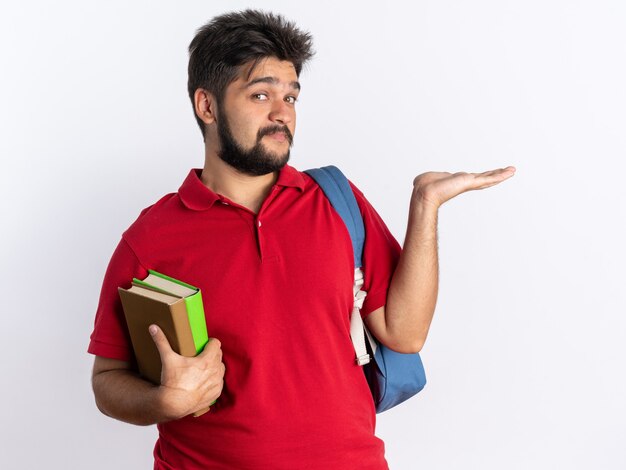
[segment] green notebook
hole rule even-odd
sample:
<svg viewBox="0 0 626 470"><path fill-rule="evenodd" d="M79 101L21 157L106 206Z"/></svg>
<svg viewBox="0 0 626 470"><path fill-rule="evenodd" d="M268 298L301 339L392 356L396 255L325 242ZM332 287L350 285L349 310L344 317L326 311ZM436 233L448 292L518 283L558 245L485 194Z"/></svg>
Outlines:
<svg viewBox="0 0 626 470"><path fill-rule="evenodd" d="M189 284L152 270L148 270L149 274L143 281L133 277L133 285L145 288L184 299L195 348L197 353L201 352L208 341L208 337L201 293L200 289Z"/></svg>
<svg viewBox="0 0 626 470"><path fill-rule="evenodd" d="M138 368L141 375L156 384L160 384L161 372L161 362L159 353L148 330L149 325L156 324L161 328L173 350L182 356L193 357L202 351L208 341L202 298L200 289L152 270L149 270L149 275L143 280L134 278L130 289L118 288Z"/></svg>

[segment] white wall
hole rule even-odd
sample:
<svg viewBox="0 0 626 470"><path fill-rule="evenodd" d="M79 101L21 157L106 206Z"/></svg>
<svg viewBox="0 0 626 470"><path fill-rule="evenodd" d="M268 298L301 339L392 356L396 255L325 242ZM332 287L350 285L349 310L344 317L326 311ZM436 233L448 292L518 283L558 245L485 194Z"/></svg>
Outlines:
<svg viewBox="0 0 626 470"><path fill-rule="evenodd" d="M626 354L624 214L626 129L626 3L616 0L345 2L316 1L303 4L291 1L241 2L56 1L14 2L0 6L0 204L2 217L0 282L4 307L0 327L3 371L0 392L0 450L3 468L151 469L155 428L137 428L102 416L94 406L89 381L92 358L86 352L104 269L121 233L141 210L163 194L177 190L189 168L203 165L202 144L186 93L186 48L197 27L219 12L253 6L282 13L313 33L318 54L301 78L303 84L292 164L301 169L332 163L339 165L366 193L399 240L403 239L412 178L425 171L479 171L514 164L518 175L496 188L463 195L445 205L440 212L441 289L436 316L423 354L430 383L417 398L379 417L378 434L385 440L392 469L626 469L626 418L624 364Z"/></svg>

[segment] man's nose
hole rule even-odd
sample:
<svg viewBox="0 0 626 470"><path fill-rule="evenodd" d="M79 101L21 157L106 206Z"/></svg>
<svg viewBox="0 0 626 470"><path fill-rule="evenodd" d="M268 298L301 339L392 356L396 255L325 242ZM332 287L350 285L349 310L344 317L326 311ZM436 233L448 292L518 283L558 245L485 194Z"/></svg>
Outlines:
<svg viewBox="0 0 626 470"><path fill-rule="evenodd" d="M294 110L283 100L276 100L273 104L272 108L270 112L269 119L273 122L285 125L289 124L293 119Z"/></svg>

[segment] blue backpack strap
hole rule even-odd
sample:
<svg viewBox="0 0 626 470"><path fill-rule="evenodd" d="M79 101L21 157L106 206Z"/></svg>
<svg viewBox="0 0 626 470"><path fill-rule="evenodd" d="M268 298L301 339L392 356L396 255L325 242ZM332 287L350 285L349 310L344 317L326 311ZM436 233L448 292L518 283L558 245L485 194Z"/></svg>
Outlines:
<svg viewBox="0 0 626 470"><path fill-rule="evenodd" d="M401 403L413 396L423 389L426 383L425 371L419 353L411 354L398 353L380 344L368 331L367 335L374 350L374 361L366 360L362 364L357 356L357 363L362 366L374 400L377 414ZM349 231L351 236L355 260L355 269L363 267L361 261L365 234L363 221L354 195L346 177L334 165L306 171L320 186L333 206L340 215ZM353 309L353 318L351 322L351 336L353 323L357 325L354 329L360 329L360 336L367 330L361 321L355 322ZM355 290L357 287L357 280L355 276ZM356 315L360 318L360 314L357 309ZM355 296L355 305L358 300Z"/></svg>
<svg viewBox="0 0 626 470"><path fill-rule="evenodd" d="M318 183L329 200L331 204L342 218L349 232L352 241L355 264L355 268L362 268L362 257L365 235L364 225L358 204L346 176L336 166L327 166L321 168L311 169L304 172L310 176Z"/></svg>

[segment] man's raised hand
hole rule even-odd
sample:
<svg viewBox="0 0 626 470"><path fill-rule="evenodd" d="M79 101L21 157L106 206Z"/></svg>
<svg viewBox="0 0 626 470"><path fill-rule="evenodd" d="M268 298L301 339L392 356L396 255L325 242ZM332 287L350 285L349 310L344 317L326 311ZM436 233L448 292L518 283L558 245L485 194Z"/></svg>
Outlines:
<svg viewBox="0 0 626 470"><path fill-rule="evenodd" d="M484 189L498 184L514 175L516 170L512 165L508 167L489 171L481 173L469 173L461 172L457 173L437 172L428 172L420 175L415 178L413 184L414 188L413 192L413 196L420 201L437 208L447 201L462 193L472 190Z"/></svg>
<svg viewBox="0 0 626 470"><path fill-rule="evenodd" d="M182 356L173 351L167 339L161 329L155 325L150 325L150 332L159 352L162 364L161 379L161 400L165 413L173 419L178 419L193 413L201 414L201 412L206 411L222 392L225 367L222 361L221 343L216 338L211 338L201 353L194 357L188 357Z"/></svg>

